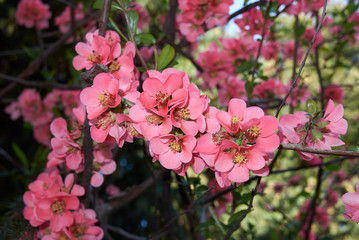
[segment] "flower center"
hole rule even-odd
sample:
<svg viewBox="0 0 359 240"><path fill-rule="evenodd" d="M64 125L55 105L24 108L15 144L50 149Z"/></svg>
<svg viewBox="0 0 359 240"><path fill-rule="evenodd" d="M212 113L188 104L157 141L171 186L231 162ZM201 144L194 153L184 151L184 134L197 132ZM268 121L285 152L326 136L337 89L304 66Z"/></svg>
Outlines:
<svg viewBox="0 0 359 240"><path fill-rule="evenodd" d="M102 116L102 118L97 121L95 125L96 128L102 128L100 129L105 130L109 127L112 127L115 123L115 114L114 114L110 112Z"/></svg>
<svg viewBox="0 0 359 240"><path fill-rule="evenodd" d="M236 130L238 128L239 124L239 118L235 117L237 116L232 116L231 121L231 126L232 130Z"/></svg>
<svg viewBox="0 0 359 240"><path fill-rule="evenodd" d="M92 163L93 167L93 169L97 171L99 171L101 168L102 166L103 168L104 164L96 161L93 161L93 165Z"/></svg>
<svg viewBox="0 0 359 240"><path fill-rule="evenodd" d="M79 238L84 234L85 234L88 228L85 224L79 224L73 227L74 236L77 238Z"/></svg>
<svg viewBox="0 0 359 240"><path fill-rule="evenodd" d="M127 130L131 135L136 137L136 135L137 137L139 133L138 132L133 126L131 122L125 122L125 123L124 125Z"/></svg>
<svg viewBox="0 0 359 240"><path fill-rule="evenodd" d="M102 62L101 61L101 58L98 54L97 52L93 52L92 54L88 54L86 58L86 60L90 61L95 64L98 63Z"/></svg>
<svg viewBox="0 0 359 240"><path fill-rule="evenodd" d="M246 163L248 161L247 156L249 152L247 151L240 151L236 150L234 155L233 158L233 163L237 163L239 164Z"/></svg>
<svg viewBox="0 0 359 240"><path fill-rule="evenodd" d="M53 213L62 215L63 214L63 210L67 209L66 208L65 206L65 202L62 200L60 201L56 200L52 205L51 203L51 208L53 212Z"/></svg>
<svg viewBox="0 0 359 240"><path fill-rule="evenodd" d="M174 140L169 143L169 148L175 153L180 152L182 151L182 147L180 143L178 141Z"/></svg>
<svg viewBox="0 0 359 240"><path fill-rule="evenodd" d="M115 103L115 97L111 94L107 92L104 92L99 95L98 99L102 105L104 107L109 106L113 106Z"/></svg>
<svg viewBox="0 0 359 240"><path fill-rule="evenodd" d="M120 65L117 60L116 60L112 61L112 62L109 67L109 69L111 73L116 71L120 69Z"/></svg>
<svg viewBox="0 0 359 240"><path fill-rule="evenodd" d="M181 109L177 112L180 117L185 120L189 120L189 118L190 112L188 108L183 108Z"/></svg>
<svg viewBox="0 0 359 240"><path fill-rule="evenodd" d="M158 125L162 124L163 120L164 119L160 116L156 115L146 115L145 118L147 122L147 123L155 125L159 126Z"/></svg>
<svg viewBox="0 0 359 240"><path fill-rule="evenodd" d="M160 91L154 96L156 97L156 101L159 105L163 107L167 106L167 105L169 98L167 94L168 93L162 93L164 92Z"/></svg>
<svg viewBox="0 0 359 240"><path fill-rule="evenodd" d="M260 134L260 130L257 125L255 125L251 127L244 132L244 134L245 138L249 141L254 141L258 138Z"/></svg>

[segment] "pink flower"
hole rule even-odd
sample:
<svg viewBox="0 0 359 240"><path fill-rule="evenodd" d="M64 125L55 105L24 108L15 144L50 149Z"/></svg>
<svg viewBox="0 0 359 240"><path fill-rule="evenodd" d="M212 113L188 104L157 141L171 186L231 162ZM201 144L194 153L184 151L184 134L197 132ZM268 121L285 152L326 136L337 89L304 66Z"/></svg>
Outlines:
<svg viewBox="0 0 359 240"><path fill-rule="evenodd" d="M189 163L192 159L192 153L196 145L196 140L194 136L186 135L182 137L178 137L172 134L152 138L149 146L151 154L154 158L160 162L163 167L174 170L179 170L184 164Z"/></svg>
<svg viewBox="0 0 359 240"><path fill-rule="evenodd" d="M73 65L76 70L80 70L85 68L87 70L96 64L102 64L107 65L121 55L121 51L120 38L116 32L112 31L107 31L105 37L99 36L98 29L94 33L88 32L85 37L87 42L86 43L80 42L75 46L75 50L79 55L74 57L73 61Z"/></svg>
<svg viewBox="0 0 359 240"><path fill-rule="evenodd" d="M315 34L316 30L315 26L310 28L307 28L303 36L303 39L309 44L312 40ZM317 47L322 44L323 44L324 40L324 37L320 31L319 31L314 42L312 46L313 48Z"/></svg>
<svg viewBox="0 0 359 240"><path fill-rule="evenodd" d="M55 25L59 27L60 32L64 34L68 32L70 28L71 24L71 10L70 6L67 6L64 11L60 15L55 18ZM84 13L82 9L84 4L80 3L76 6L78 7L74 9L74 21L77 22L83 19L84 17Z"/></svg>
<svg viewBox="0 0 359 240"><path fill-rule="evenodd" d="M119 85L119 81L112 76L111 74L107 73L99 73L95 78L92 86L87 88L83 89L80 95L80 99L82 103L86 106L88 114L88 119L93 119L99 116L103 113L109 108L114 108L121 103L121 98L118 94Z"/></svg>
<svg viewBox="0 0 359 240"><path fill-rule="evenodd" d="M280 46L278 42L276 41L268 41L263 47L261 52L263 56L266 60L270 60L272 59L276 60L277 58L277 53L279 52Z"/></svg>
<svg viewBox="0 0 359 240"><path fill-rule="evenodd" d="M147 10L140 4L134 1L130 3L130 6L134 6L133 5L135 6L131 8L128 8L137 12L139 16L138 24L137 25L139 29L144 29L144 27L150 23L150 16Z"/></svg>
<svg viewBox="0 0 359 240"><path fill-rule="evenodd" d="M266 81L263 81L259 84L258 84L254 87L252 95L257 97L261 99L282 98L286 93L286 86L281 82L272 78L271 78Z"/></svg>
<svg viewBox="0 0 359 240"><path fill-rule="evenodd" d="M218 101L221 106L228 106L229 101L233 98L237 98L245 100L247 99L247 93L245 89L245 81L240 80L234 76L230 76L227 80L227 81L220 84L220 88L218 91Z"/></svg>
<svg viewBox="0 0 359 240"><path fill-rule="evenodd" d="M339 146L345 144L339 139L340 135L347 133L347 121L343 118L344 110L341 104L335 107L333 101L329 100L325 113L323 118L314 120L315 123L309 132L305 142L306 145L313 148L330 150L332 146ZM282 142L297 143L299 144L306 131L306 124L309 120L309 117L306 112L299 111L295 113L283 115L280 119L279 124L279 130L278 134L281 138ZM302 159L307 160L312 160L315 156L314 154L298 152Z"/></svg>
<svg viewBox="0 0 359 240"><path fill-rule="evenodd" d="M233 198L232 193L230 192L228 192L221 197L216 199L216 203L215 210L217 217L221 217L222 214L226 211L229 204L230 203L232 202ZM213 179L208 183L208 187L211 188L215 185L215 186L216 187L211 190L211 194L215 194L225 189L223 188L222 188L216 183L214 179Z"/></svg>
<svg viewBox="0 0 359 240"><path fill-rule="evenodd" d="M344 213L344 217L346 217L346 218L356 222L359 223L359 180L356 184L356 193L346 193L342 196L342 200L345 205L345 209L346 213Z"/></svg>
<svg viewBox="0 0 359 240"><path fill-rule="evenodd" d="M120 193L120 189L116 186L112 184L111 184L107 186L106 189L106 193L111 196L114 196L119 194Z"/></svg>
<svg viewBox="0 0 359 240"><path fill-rule="evenodd" d="M21 109L18 104L17 102L13 102L5 108L5 113L9 114L10 115L10 119L12 120L16 120L21 117Z"/></svg>
<svg viewBox="0 0 359 240"><path fill-rule="evenodd" d="M73 170L80 171L83 166L83 162L82 149L80 145L75 142L73 135L69 133L67 126L66 120L62 118L57 118L51 123L50 127L51 133L55 136L51 140L51 145L53 149L52 154L48 155L49 160L46 167L52 167L60 164L65 161L67 167Z"/></svg>
<svg viewBox="0 0 359 240"><path fill-rule="evenodd" d="M41 0L21 0L18 5L17 7L16 14L16 19L19 25L23 25L27 28L31 28L34 26L39 30L48 28L49 26L48 20L49 20L52 14L49 10L49 5L45 4L42 3Z"/></svg>
<svg viewBox="0 0 359 240"><path fill-rule="evenodd" d="M143 84L143 91L141 94L139 99L141 103L145 108L150 110L159 115L164 116L168 114L169 107L175 104L177 105L182 103L187 97L187 91L182 88L183 84L182 77L176 74L170 74L167 78L159 77L150 77L145 80Z"/></svg>
<svg viewBox="0 0 359 240"><path fill-rule="evenodd" d="M334 102L341 104L343 103L344 95L344 91L342 87L337 85L333 85L335 84L325 87L324 92L324 99L327 103L331 98Z"/></svg>
<svg viewBox="0 0 359 240"><path fill-rule="evenodd" d="M295 42L293 41L286 41L284 45L284 57L285 59L289 59L293 60L294 56L295 46ZM302 48L299 46L298 46L297 59L296 58L297 63L300 63L304 55ZM299 43L297 44L299 45Z"/></svg>

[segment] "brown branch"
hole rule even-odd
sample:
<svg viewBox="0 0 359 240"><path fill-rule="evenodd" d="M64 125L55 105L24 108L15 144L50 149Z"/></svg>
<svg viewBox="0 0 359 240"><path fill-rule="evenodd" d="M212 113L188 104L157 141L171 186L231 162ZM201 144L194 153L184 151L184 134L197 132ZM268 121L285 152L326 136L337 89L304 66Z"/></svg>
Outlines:
<svg viewBox="0 0 359 240"><path fill-rule="evenodd" d="M227 234L225 235L224 240L228 240L231 236L239 227L241 223L251 210L253 207L253 202L254 198L258 191L260 183L262 178L260 177L259 177L256 184L255 188L252 191L250 201L248 207L241 217Z"/></svg>
<svg viewBox="0 0 359 240"><path fill-rule="evenodd" d="M252 81L254 81L256 70L258 63L258 62L260 55L264 40L265 37L267 21L269 17L270 8L272 3L272 0L270 0L269 4L268 4L264 18L264 21L262 31L260 44L258 49L257 52L256 58L253 66L252 79Z"/></svg>
<svg viewBox="0 0 359 240"><path fill-rule="evenodd" d="M64 89L68 90L75 89L73 90L80 89L81 89L81 87L76 85L71 85L55 83L46 82L30 81L15 77L0 73L0 78L5 80L20 84L27 86L29 86L39 88L47 88Z"/></svg>
<svg viewBox="0 0 359 240"><path fill-rule="evenodd" d="M38 70L43 62L43 60L48 58L51 55L58 50L60 46L64 44L75 32L78 28L92 20L92 18L87 18L77 23L75 27L71 29L57 41L44 51L42 55L38 57L20 74L17 77L21 79L25 79L31 75ZM0 92L0 98L10 91L16 86L18 85L15 82L10 84Z"/></svg>
<svg viewBox="0 0 359 240"><path fill-rule="evenodd" d="M327 0L325 0L323 10L322 16L312 40L311 41L304 58L302 61L301 66L297 74L295 79L292 83L291 87L278 108L275 116L278 117L279 114L281 110L292 91L296 86L297 81L305 65L307 59L310 53L310 51L315 40L326 15L326 12Z"/></svg>
<svg viewBox="0 0 359 240"><path fill-rule="evenodd" d="M309 222L305 230L305 239L308 240L309 238L311 228L316 212L316 203L319 196L322 179L323 170L321 166L320 166L318 171L317 178L317 183L315 193L309 205L307 210L306 215L303 220L303 224L305 225L306 218L309 216Z"/></svg>
<svg viewBox="0 0 359 240"><path fill-rule="evenodd" d="M166 20L164 24L163 30L166 34L166 38L171 42L174 42L175 38L175 32L176 28L174 27L176 22L176 14L178 6L178 1L176 0L170 0L170 4L169 2L170 7L166 17Z"/></svg>
<svg viewBox="0 0 359 240"><path fill-rule="evenodd" d="M359 157L359 152L350 151L338 150L328 150L311 148L300 144L280 144L279 148L281 149L288 150L295 150L295 151L311 153L325 155L340 156L355 157Z"/></svg>
<svg viewBox="0 0 359 240"><path fill-rule="evenodd" d="M83 140L84 165L84 168L81 185L85 188L85 196L84 203L87 208L90 203L90 183L92 175L93 163L93 141L91 137L90 130L89 121L87 117L87 112L86 117L82 130L84 135ZM93 80L98 73L104 72L108 72L109 70L105 65L97 64L87 71L83 72L80 76L81 85L82 89L92 86Z"/></svg>
<svg viewBox="0 0 359 240"><path fill-rule="evenodd" d="M247 5L235 12L228 17L227 22L228 22L235 17L243 13L251 10L251 9L261 5L267 2L266 0L262 0L255 2Z"/></svg>
<svg viewBox="0 0 359 240"><path fill-rule="evenodd" d="M106 29L107 25L110 8L111 4L111 0L104 0L99 21L99 35L101 36L105 36Z"/></svg>
<svg viewBox="0 0 359 240"><path fill-rule="evenodd" d="M111 231L118 234L127 239L134 240L145 240L148 238L144 237L143 237L130 233L119 227L113 226L108 225L107 228Z"/></svg>

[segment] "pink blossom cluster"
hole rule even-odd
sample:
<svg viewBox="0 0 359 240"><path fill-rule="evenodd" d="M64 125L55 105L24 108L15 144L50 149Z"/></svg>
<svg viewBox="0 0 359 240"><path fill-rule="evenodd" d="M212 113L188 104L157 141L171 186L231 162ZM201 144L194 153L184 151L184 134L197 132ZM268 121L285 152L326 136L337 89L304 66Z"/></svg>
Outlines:
<svg viewBox="0 0 359 240"><path fill-rule="evenodd" d="M237 75L234 63L241 61L248 61L250 57L256 54L258 46L258 42L253 39L252 37L241 34L238 39L234 38L224 39L226 38L219 38L224 50L220 50L215 42L211 43L208 50L199 54L197 61L204 71L197 76L203 78L203 88L208 89L220 85L221 88L231 88L227 85L239 86L231 92L234 94L229 93L230 97L240 97L234 92L244 92L243 84L239 83L237 84L232 81Z"/></svg>
<svg viewBox="0 0 359 240"><path fill-rule="evenodd" d="M74 171L78 174L84 171L84 158L82 146L82 135L81 131L85 118L85 111L84 106L74 109L75 115L77 120L72 120L69 127L65 119L61 118L56 118L51 124L50 128L51 132L54 137L51 140L52 151L49 153L48 158L47 167L50 168L57 166L64 166L66 171ZM104 180L103 175L108 175L113 173L116 169L116 164L114 160L112 160L112 153L111 151L115 145L108 143L103 143L101 144L95 144L93 152L94 156L93 161L93 170L90 184L95 187L101 186ZM68 131L70 127L71 132Z"/></svg>
<svg viewBox="0 0 359 240"><path fill-rule="evenodd" d="M135 45L131 42L127 42L127 43L123 50L121 47L119 35L113 31L107 31L104 37L99 35L99 31L97 30L94 32L90 32L85 35L86 43L82 42L77 43L75 47L76 52L80 55L75 56L73 60L73 65L76 70L84 69L88 70L96 64L102 64L108 66L111 72L119 78L123 75L127 78L131 78L132 81L135 81L134 72L133 58L135 57Z"/></svg>
<svg viewBox="0 0 359 240"><path fill-rule="evenodd" d="M301 12L307 14L305 13L314 12L318 12L320 8L324 7L324 0L275 0L277 1L279 5L285 5L286 7L286 11L288 14L295 15L299 15Z"/></svg>
<svg viewBox="0 0 359 240"><path fill-rule="evenodd" d="M318 149L331 150L331 147L336 146L340 146L345 143L338 138L347 132L347 120L343 119L344 110L341 104L335 106L333 101L329 100L326 110L322 118L312 120L312 127L308 130L309 123L311 116L306 112L302 111L298 111L293 114L287 114L282 116L279 121L279 129L278 134L281 138L281 143L292 143L297 144L302 142L306 132L308 132L307 136L304 142L303 142L306 146ZM310 161L316 156L310 153L302 152L298 152L302 159Z"/></svg>
<svg viewBox="0 0 359 240"><path fill-rule="evenodd" d="M55 18L55 25L59 27L60 32L64 34L67 33L71 26L71 7L69 6L67 6L64 11L60 15ZM74 21L77 22L83 19L85 15L82 9L84 4L80 3L76 6L78 7L74 9Z"/></svg>
<svg viewBox="0 0 359 240"><path fill-rule="evenodd" d="M346 218L356 222L359 223L359 180L356 184L356 192L352 193L346 193L342 196L342 200L345 205L345 210L344 217L346 217Z"/></svg>
<svg viewBox="0 0 359 240"><path fill-rule="evenodd" d="M103 235L102 229L93 225L97 222L95 212L89 209L85 209L80 203L78 197L83 196L85 192L83 187L75 183L75 176L71 173L66 176L65 181L63 181L58 170L52 168L45 172L40 174L35 181L29 184L29 191L25 192L23 199L26 206L23 211L25 219L29 220L31 225L35 227L39 227L38 238L45 240L60 239L61 235L66 239L74 239L78 238L85 239L102 239Z"/></svg>
<svg viewBox="0 0 359 240"><path fill-rule="evenodd" d="M262 15L262 12L257 8L252 8L251 10L242 14L240 18L235 19L235 22L240 29L250 35L262 35L263 27L264 23L264 19ZM267 21L266 26L267 29L271 22L269 21Z"/></svg>
<svg viewBox="0 0 359 240"><path fill-rule="evenodd" d="M50 123L54 118L53 107L62 108L65 115L72 116L72 109L79 105L79 91L75 90L55 90L49 93L42 101L39 93L34 89L24 89L19 96L17 102L14 102L5 108L5 112L9 114L12 120L16 120L22 116L23 120L27 122L30 122L33 127L34 135L35 139L40 143L49 146L50 144Z"/></svg>
<svg viewBox="0 0 359 240"><path fill-rule="evenodd" d="M189 42L196 42L198 37L204 34L204 24L210 29L216 26L222 26L227 23L227 19L229 15L229 6L233 4L233 0L183 0L179 2L179 8L182 12L176 19L177 24L181 34L184 35Z"/></svg>
<svg viewBox="0 0 359 240"><path fill-rule="evenodd" d="M49 27L49 23L48 21L52 15L49 9L49 5L45 4L40 0L21 0L18 4L16 11L16 21L17 21L19 25L23 25L27 28L31 28L35 26L36 28L40 30L45 29Z"/></svg>

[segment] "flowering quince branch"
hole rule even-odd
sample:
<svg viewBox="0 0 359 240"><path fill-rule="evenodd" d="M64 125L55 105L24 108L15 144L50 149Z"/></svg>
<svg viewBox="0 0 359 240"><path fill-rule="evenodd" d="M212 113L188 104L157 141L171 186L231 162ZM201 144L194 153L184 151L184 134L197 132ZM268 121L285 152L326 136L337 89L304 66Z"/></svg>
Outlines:
<svg viewBox="0 0 359 240"><path fill-rule="evenodd" d="M293 82L292 83L291 87L278 108L275 116L278 117L281 110L291 93L294 88L296 87L298 79L305 65L307 59L310 53L310 51L314 43L318 33L326 15L327 0L324 0L323 12L319 23L317 27L314 35L309 45L306 53L304 59L303 59L299 70Z"/></svg>
<svg viewBox="0 0 359 240"><path fill-rule="evenodd" d="M320 190L322 183L322 178L323 170L322 166L319 166L317 177L317 182L314 196L313 197L311 200L309 205L305 216L303 220L303 224L305 228L305 239L309 239L310 231L311 231L311 227L313 223L314 217L316 214L316 207L317 203L316 203L319 196ZM309 216L309 221L307 224L306 221ZM303 227L302 225L302 227L301 230Z"/></svg>
<svg viewBox="0 0 359 240"><path fill-rule="evenodd" d="M305 146L304 146L301 144L282 144L284 143L280 144L279 148L287 150L295 150L295 151L311 153L325 155L340 156L355 157L359 157L359 152L350 151L338 150L332 150L318 149Z"/></svg>
<svg viewBox="0 0 359 240"><path fill-rule="evenodd" d="M287 87L275 79L268 79L256 85L252 94L260 100L247 101L247 89L242 97L231 93L226 104L227 111L210 106L210 96L203 94L186 73L173 68L167 68L162 71L148 70L146 62L152 62L146 54L140 55L134 40L135 31L130 27L129 11L134 5L126 7L123 0L119 0L128 29L130 41L122 42L117 32L105 30L112 1L104 0L98 30L88 31L83 42L77 42L75 49L78 55L73 58L73 67L77 70L85 69L80 78L82 91L55 91L46 96L43 103L39 94L33 89L25 89L17 101L6 108L13 120L22 115L24 121L30 122L34 128L34 132L45 129L50 135L46 145L51 147L46 168L29 187L23 198L26 206L22 214L32 227L37 227L37 237L46 240L67 238L72 239L101 239L105 236L111 238L106 229L131 239L144 239L125 230L106 224L110 215L138 197L162 178L162 201L164 206L163 223L158 233L149 237L158 238L167 233L170 237L175 228L173 222L180 216L186 213L188 221L184 227L190 230L192 239L199 239L201 233L195 228L197 224L207 222L205 214L211 202L211 215L227 240L239 228L253 207L255 197L262 187L262 178L268 175L318 167L317 183L315 193L310 202L303 206L307 212L299 233L308 239L312 233L311 227L320 212L317 206L324 170L323 166L343 161L339 160L297 168L291 168L272 171L283 149L297 151L302 159L309 161L319 157L313 154L337 156L359 157L359 152L330 149L344 144L339 137L347 132L348 127L342 103L336 105L329 97L324 115L320 118L309 110L310 114L300 111L277 118L288 97L297 90L296 85L312 46L318 51L319 30L326 14L327 1L324 2L323 13L316 30L310 29L314 35L298 73L296 75L296 63L301 54L299 47L299 36L295 33L293 65L292 83ZM267 60L277 59L276 52L280 47L274 32L269 31L271 23L272 0L255 2L244 7L230 17L227 11L233 0L183 1L170 0L170 9L163 31L169 35L163 39L178 47L177 51L195 63L190 54L186 55L189 48L196 48L197 38L210 28L223 25L237 14L246 13L235 21L243 32L238 39L219 39L221 46L212 43L208 52L199 54L198 74L203 80L205 88L219 87L222 95L245 86L245 82L236 78L252 74L252 82L256 76L258 60L261 55ZM127 142L134 142L134 138L145 139L143 161L149 157L163 167L141 183L121 191L113 186L105 191L109 194L104 199L100 186L106 181L104 176L114 173L120 156L115 153ZM316 13L323 3L310 3L311 10L301 1L287 5L280 0L280 5L286 5L285 10L302 12L311 11ZM359 221L354 212L359 206L350 194L345 198L348 210L346 217ZM202 176L213 176L205 190L189 177L193 175L189 168L197 175L207 170ZM281 99L289 87L288 93L277 109L276 117L269 115L264 111L273 99ZM231 217L225 233L220 217L228 203L232 203ZM247 186L256 179L255 188L243 200L238 185ZM172 178L170 169L176 173L177 203L171 203ZM137 53L146 72L141 76L133 61ZM73 29L77 18L76 9L66 9ZM240 217L235 211L240 201L248 205ZM318 70L321 89L321 98L324 98L323 78ZM268 4L264 16L257 7L264 3ZM252 37L261 33L263 38L259 44ZM171 213L174 208L184 210L175 216ZM199 220L197 209L202 204L202 212ZM299 17L295 16L295 27L299 26ZM174 44L182 38L187 44ZM24 81L21 77L10 80L15 82ZM97 214L101 228L95 226ZM314 62L319 69L318 54ZM176 8L182 11L176 19ZM257 105L262 100L263 108L251 104ZM291 48L289 44L284 47L285 51ZM86 208L91 205L96 212ZM290 54L283 54L290 60ZM76 184L79 178L82 185ZM212 211L218 202L219 207ZM257 53L254 63L253 57Z"/></svg>
<svg viewBox="0 0 359 240"><path fill-rule="evenodd" d="M251 9L261 5L267 2L266 0L259 0L259 1L249 4L245 6L237 11L233 13L229 16L227 21L229 21L239 15L246 12L251 10Z"/></svg>

